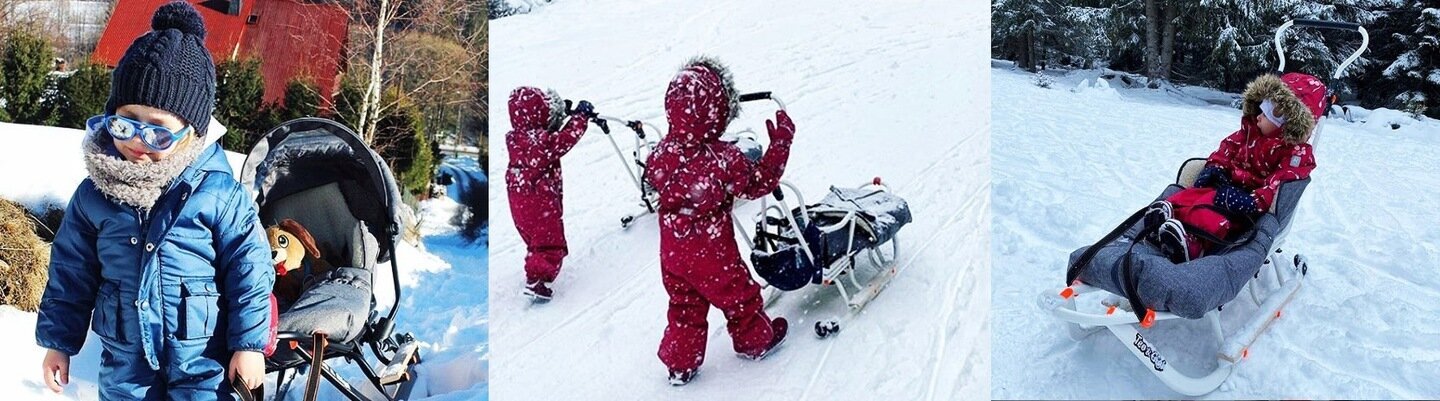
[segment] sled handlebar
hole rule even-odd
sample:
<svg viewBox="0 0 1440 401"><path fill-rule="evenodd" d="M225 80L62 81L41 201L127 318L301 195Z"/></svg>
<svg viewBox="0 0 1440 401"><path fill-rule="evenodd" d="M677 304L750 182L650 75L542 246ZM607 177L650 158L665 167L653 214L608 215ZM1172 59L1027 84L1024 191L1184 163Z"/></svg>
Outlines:
<svg viewBox="0 0 1440 401"><path fill-rule="evenodd" d="M741 103L763 100L769 100L773 101L778 105L780 109L786 109L786 105L784 101L774 96L771 91L764 91L762 92L753 92L739 95L737 100Z"/></svg>
<svg viewBox="0 0 1440 401"><path fill-rule="evenodd" d="M1364 27L1357 23L1353 23L1336 21L1325 21L1310 19L1297 19L1293 21L1293 26L1329 29L1361 31Z"/></svg>
<svg viewBox="0 0 1440 401"><path fill-rule="evenodd" d="M1283 73L1285 69L1286 60L1283 42L1284 34L1291 26L1300 27L1322 29L1346 30L1358 32L1361 36L1362 41L1359 47L1337 67L1330 79L1339 79L1345 70L1357 60L1368 48L1369 38L1367 30L1361 25L1356 23L1333 21L1325 21L1309 19L1288 20L1277 29L1274 38L1274 44L1279 62L1277 71Z"/></svg>
<svg viewBox="0 0 1440 401"><path fill-rule="evenodd" d="M638 120L627 120L615 117L605 116L601 115L591 119L591 122L600 127L603 133L609 135L611 132L609 122L617 122L635 132L639 138L646 139L646 134L644 131L644 123Z"/></svg>

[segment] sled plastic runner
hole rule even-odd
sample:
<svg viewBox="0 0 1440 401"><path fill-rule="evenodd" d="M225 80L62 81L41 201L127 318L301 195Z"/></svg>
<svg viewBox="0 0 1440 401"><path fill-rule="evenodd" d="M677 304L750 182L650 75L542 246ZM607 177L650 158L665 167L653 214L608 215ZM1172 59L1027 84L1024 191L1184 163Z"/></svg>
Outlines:
<svg viewBox="0 0 1440 401"><path fill-rule="evenodd" d="M1068 287L1042 292L1037 300L1038 306L1064 322L1072 338L1079 341L1104 328L1123 343L1134 357L1170 389L1188 396L1200 396L1214 391L1234 373L1236 366L1248 356L1251 346L1276 320L1282 317L1283 309L1296 297L1308 273L1308 262L1304 256L1285 252L1282 247L1294 217L1286 220L1275 238L1259 271L1241 292L1248 292L1250 300L1259 308L1243 325L1228 335L1222 327L1218 310L1207 312L1202 319L1209 322L1211 334L1219 346L1215 361L1216 367L1200 374L1188 374L1169 364L1162 349L1148 340L1141 331L1160 322L1182 318L1171 313L1148 310L1139 315L1126 298L1077 281ZM1362 26L1352 23L1310 20L1294 20L1282 24L1275 33L1274 44L1280 57L1279 72L1284 72L1284 35L1291 27L1355 31L1363 38L1360 46L1329 77L1336 80L1368 47L1368 34ZM1177 175L1176 185L1188 187L1205 164L1205 159L1191 159L1182 165ZM1104 293L1096 312L1082 311L1077 305L1078 300L1089 293ZM1324 116L1308 140L1313 146L1324 125Z"/></svg>

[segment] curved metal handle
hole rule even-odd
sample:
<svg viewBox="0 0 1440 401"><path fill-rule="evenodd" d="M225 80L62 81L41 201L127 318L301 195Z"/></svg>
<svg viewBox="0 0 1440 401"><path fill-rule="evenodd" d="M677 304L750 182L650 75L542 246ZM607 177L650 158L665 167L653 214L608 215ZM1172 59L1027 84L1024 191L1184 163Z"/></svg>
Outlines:
<svg viewBox="0 0 1440 401"><path fill-rule="evenodd" d="M757 92L742 94L738 97L738 101L742 103L763 100L770 100L775 102L781 110L787 109L784 101L779 98L774 96L772 92L768 91L763 92Z"/></svg>
<svg viewBox="0 0 1440 401"><path fill-rule="evenodd" d="M1293 26L1323 29L1350 30L1358 32L1362 38L1362 43L1356 50L1338 66L1332 75L1331 79L1339 79L1345 70L1357 60L1368 48L1369 38L1367 30L1361 25L1354 23L1331 21L1324 21L1305 19L1285 21L1276 31L1274 39L1274 44L1279 61L1277 71L1283 73L1285 68L1286 60L1283 42L1284 33Z"/></svg>

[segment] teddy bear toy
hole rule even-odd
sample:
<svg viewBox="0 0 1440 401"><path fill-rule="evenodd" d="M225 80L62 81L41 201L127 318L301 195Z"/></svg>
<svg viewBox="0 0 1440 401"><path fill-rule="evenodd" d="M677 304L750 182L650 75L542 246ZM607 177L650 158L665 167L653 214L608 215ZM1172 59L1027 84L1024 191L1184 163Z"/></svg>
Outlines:
<svg viewBox="0 0 1440 401"><path fill-rule="evenodd" d="M300 296L311 277L321 277L333 268L323 257L313 237L303 225L291 219L283 219L278 224L265 229L272 251L272 257L277 276L272 293L282 307L293 304Z"/></svg>

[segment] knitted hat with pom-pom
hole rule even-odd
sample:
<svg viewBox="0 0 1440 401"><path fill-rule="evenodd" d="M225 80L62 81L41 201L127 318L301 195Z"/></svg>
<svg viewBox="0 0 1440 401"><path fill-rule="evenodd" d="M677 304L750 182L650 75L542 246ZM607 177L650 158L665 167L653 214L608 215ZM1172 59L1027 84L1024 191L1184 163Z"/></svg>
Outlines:
<svg viewBox="0 0 1440 401"><path fill-rule="evenodd" d="M153 107L174 113L193 126L197 135L204 136L215 106L216 75L211 55L204 45L206 30L201 16L187 1L176 1L160 6L152 18L150 31L136 39L127 50L112 73L111 93L105 108L106 114L113 114L121 106L135 104Z"/></svg>

